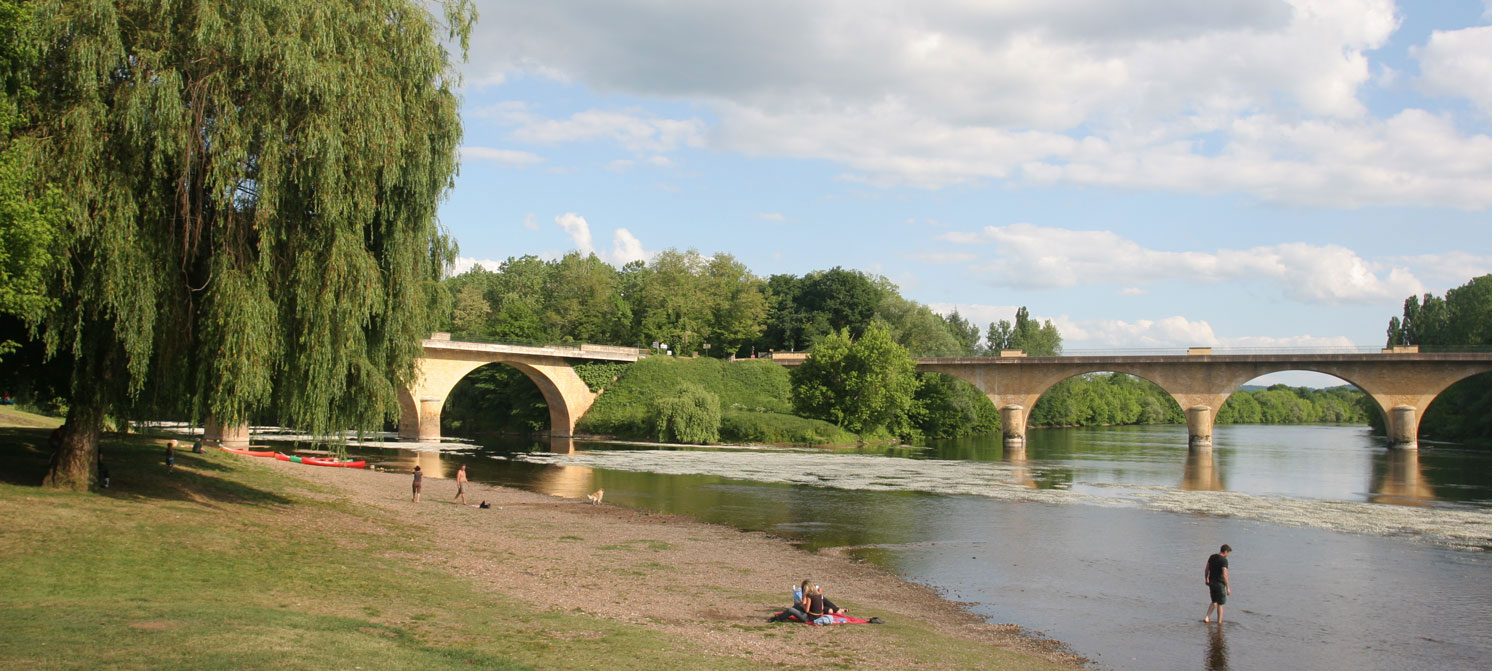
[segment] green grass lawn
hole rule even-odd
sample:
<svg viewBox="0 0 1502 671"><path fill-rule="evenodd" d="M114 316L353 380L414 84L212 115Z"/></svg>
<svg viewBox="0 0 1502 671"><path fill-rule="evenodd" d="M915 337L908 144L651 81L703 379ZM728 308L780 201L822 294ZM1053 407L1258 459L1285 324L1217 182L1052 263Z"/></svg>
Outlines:
<svg viewBox="0 0 1502 671"><path fill-rule="evenodd" d="M0 669L591 669L763 669L767 664L749 658L704 657L693 643L645 627L572 613L541 610L418 563L413 557L435 549L420 529L370 509L340 502L259 463L219 452L197 455L180 449L175 471L163 468L160 441L133 435L108 435L103 446L115 486L95 493L58 492L37 487L46 464L48 428L0 428L0 568ZM938 635L911 622L882 629L923 658L943 659L945 668L1059 668L1045 662ZM767 625L765 636L792 636L792 628ZM617 551L651 551L646 541Z"/></svg>

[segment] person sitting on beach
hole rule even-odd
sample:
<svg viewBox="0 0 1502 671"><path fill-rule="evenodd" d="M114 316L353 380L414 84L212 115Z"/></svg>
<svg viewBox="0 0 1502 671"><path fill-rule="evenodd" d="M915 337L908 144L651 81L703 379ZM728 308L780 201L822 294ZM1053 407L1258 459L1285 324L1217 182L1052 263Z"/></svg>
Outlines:
<svg viewBox="0 0 1502 671"><path fill-rule="evenodd" d="M825 600L820 586L814 585L812 592L804 592L804 607L807 614L812 620L813 625L824 625L835 624L834 616Z"/></svg>
<svg viewBox="0 0 1502 671"><path fill-rule="evenodd" d="M768 622L789 621L807 622L809 618L806 609L806 595L809 591L810 580L806 579L800 584L795 584L793 591L793 603L791 607L770 617Z"/></svg>

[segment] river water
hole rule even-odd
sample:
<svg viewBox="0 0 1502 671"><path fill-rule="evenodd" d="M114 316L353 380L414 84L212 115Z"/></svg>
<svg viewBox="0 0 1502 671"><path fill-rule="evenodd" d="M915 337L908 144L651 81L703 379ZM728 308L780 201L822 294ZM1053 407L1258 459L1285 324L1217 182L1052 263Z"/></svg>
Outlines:
<svg viewBox="0 0 1502 671"><path fill-rule="evenodd" d="M1217 426L1213 451L1188 451L1183 426L1033 430L1024 450L1006 449L997 436L938 442L930 446L837 450L678 447L590 443L549 445L523 439L472 444L362 446L350 449L389 468L407 470L419 462L427 475L445 477L467 463L470 478L572 498L603 487L608 502L782 535L809 549L841 547L964 603L993 621L1014 623L1065 642L1102 668L1125 671L1171 669L1488 669L1491 659L1491 451L1427 446L1418 451L1390 451L1363 426ZM1209 598L1201 576L1205 561L1223 543L1231 544L1231 593L1224 626L1201 624Z"/></svg>

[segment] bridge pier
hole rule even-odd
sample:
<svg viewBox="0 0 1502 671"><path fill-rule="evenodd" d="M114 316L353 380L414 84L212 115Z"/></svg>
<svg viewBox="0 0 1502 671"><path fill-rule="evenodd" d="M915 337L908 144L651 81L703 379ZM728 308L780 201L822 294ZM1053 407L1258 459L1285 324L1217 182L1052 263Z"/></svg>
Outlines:
<svg viewBox="0 0 1502 671"><path fill-rule="evenodd" d="M1206 405L1195 405L1185 409L1186 424L1188 428L1188 442L1190 449L1207 449L1212 447L1213 427L1215 416L1210 407Z"/></svg>
<svg viewBox="0 0 1502 671"><path fill-rule="evenodd" d="M204 425L203 439L206 443L215 444L225 447L241 449L248 447L250 440L250 433L248 424L229 426L213 418L209 418Z"/></svg>
<svg viewBox="0 0 1502 671"><path fill-rule="evenodd" d="M1021 405L1011 404L1001 408L1002 429L1004 442L1004 449L1021 447L1025 444L1026 420L1026 411Z"/></svg>
<svg viewBox="0 0 1502 671"><path fill-rule="evenodd" d="M421 398L417 434L418 442L441 442L441 415L444 399L431 396Z"/></svg>
<svg viewBox="0 0 1502 671"><path fill-rule="evenodd" d="M1390 448L1394 449L1407 450L1417 449L1418 445L1417 437L1418 417L1416 407L1409 405L1397 405L1389 413L1389 423L1390 429L1389 436Z"/></svg>

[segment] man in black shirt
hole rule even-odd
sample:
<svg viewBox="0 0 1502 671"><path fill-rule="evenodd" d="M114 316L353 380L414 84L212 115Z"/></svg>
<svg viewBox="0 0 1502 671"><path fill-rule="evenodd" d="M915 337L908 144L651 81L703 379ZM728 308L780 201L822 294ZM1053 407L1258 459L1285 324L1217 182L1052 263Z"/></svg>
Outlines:
<svg viewBox="0 0 1502 671"><path fill-rule="evenodd" d="M1203 622L1209 623L1211 613L1215 614L1217 624L1223 620L1224 605L1227 597L1230 593L1228 573L1228 556L1232 550L1230 546L1223 544L1220 548L1220 552L1210 556L1207 562L1204 575L1205 583L1209 586L1211 597L1211 603Z"/></svg>

